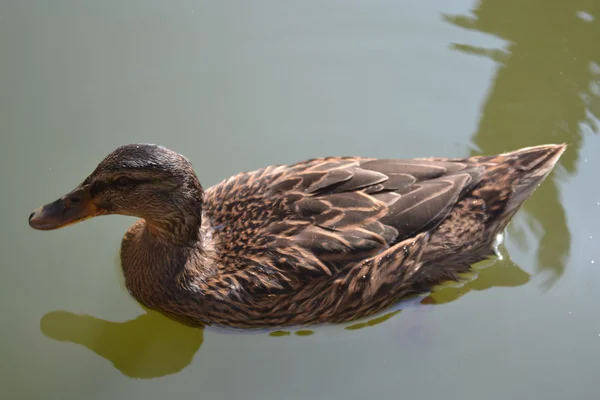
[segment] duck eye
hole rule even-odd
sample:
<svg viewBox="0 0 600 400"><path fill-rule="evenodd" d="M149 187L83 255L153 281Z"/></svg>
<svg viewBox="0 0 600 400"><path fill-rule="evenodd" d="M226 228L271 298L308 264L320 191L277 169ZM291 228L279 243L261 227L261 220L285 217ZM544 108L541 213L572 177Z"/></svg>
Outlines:
<svg viewBox="0 0 600 400"><path fill-rule="evenodd" d="M133 182L132 181L131 179L121 176L123 177L119 177L115 182L116 185L122 187L124 187L131 186Z"/></svg>

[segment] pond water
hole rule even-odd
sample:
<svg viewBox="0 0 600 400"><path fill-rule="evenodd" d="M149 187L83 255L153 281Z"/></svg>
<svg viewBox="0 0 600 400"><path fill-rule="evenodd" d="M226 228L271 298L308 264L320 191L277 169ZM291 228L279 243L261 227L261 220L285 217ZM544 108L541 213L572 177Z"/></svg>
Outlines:
<svg viewBox="0 0 600 400"><path fill-rule="evenodd" d="M7 399L299 399L430 398L459 399L597 399L600 395L600 319L598 315L600 296L600 156L600 4L597 0L321 1L102 1L0 1L0 175L2 186L1 264L0 397ZM502 256L481 270L478 277L461 288L448 287L377 319L346 325L267 333L233 333L189 328L141 308L124 289L118 262L119 241L133 218L103 217L53 232L36 232L26 224L30 210L65 193L82 180L105 155L120 144L146 141L166 145L190 157L205 188L239 171L326 155L387 157L460 156L497 153L535 144L567 142L569 147L558 166L512 221L500 250Z"/></svg>

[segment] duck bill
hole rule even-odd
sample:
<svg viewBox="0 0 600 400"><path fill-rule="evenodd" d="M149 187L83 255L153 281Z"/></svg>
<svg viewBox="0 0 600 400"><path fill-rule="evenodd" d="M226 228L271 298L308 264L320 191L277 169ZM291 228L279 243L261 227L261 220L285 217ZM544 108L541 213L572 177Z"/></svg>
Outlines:
<svg viewBox="0 0 600 400"><path fill-rule="evenodd" d="M39 230L51 230L60 228L100 215L100 211L92 201L92 197L88 185L78 187L68 194L53 202L38 208L29 216L29 225L33 228Z"/></svg>

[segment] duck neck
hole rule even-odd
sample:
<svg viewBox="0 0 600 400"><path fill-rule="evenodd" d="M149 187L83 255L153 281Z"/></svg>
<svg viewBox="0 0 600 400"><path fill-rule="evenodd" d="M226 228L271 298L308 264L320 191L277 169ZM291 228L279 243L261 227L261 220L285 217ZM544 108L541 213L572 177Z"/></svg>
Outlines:
<svg viewBox="0 0 600 400"><path fill-rule="evenodd" d="M125 285L132 296L145 306L154 309L162 309L171 302L170 298L177 295L182 288L176 277L183 275L190 260L198 252L198 248L194 248L191 244L187 245L173 245L173 239L182 237L166 233L164 225L160 223L150 226L147 221L140 219L130 227L124 237L121 246L121 265L125 280Z"/></svg>
<svg viewBox="0 0 600 400"><path fill-rule="evenodd" d="M190 245L196 246L200 238L200 230L202 222L202 202L200 201L195 206L185 210L176 210L166 213L159 218L145 218L147 229L153 237L168 244L183 246Z"/></svg>
<svg viewBox="0 0 600 400"><path fill-rule="evenodd" d="M190 181L170 193L168 200L164 202L160 210L154 209L146 215L140 215L146 222L147 229L154 238L166 244L182 246L197 246L200 241L200 230L202 223L202 215L204 192L197 179L191 179Z"/></svg>

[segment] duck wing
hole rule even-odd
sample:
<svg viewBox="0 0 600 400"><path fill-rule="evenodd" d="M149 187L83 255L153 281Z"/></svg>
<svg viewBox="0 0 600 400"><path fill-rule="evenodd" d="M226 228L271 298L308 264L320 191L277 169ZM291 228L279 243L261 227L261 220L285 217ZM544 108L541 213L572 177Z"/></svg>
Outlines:
<svg viewBox="0 0 600 400"><path fill-rule="evenodd" d="M325 158L305 162L286 167L270 186L270 197L281 199L277 219L267 227L269 248L283 263L301 268L308 275L332 275L335 271L383 251L393 245L439 224L462 196L480 182L484 167L462 160L440 159L399 159Z"/></svg>
<svg viewBox="0 0 600 400"><path fill-rule="evenodd" d="M290 294L337 276L357 264L375 256L389 254L384 251L441 223L460 198L480 182L484 166L468 160L434 159L393 160L333 157L309 160L298 164L273 166L234 176L210 188L205 194L203 210L212 227L213 245L218 271L208 275L201 284L220 302L226 297L232 301L250 293L256 301L265 295Z"/></svg>

